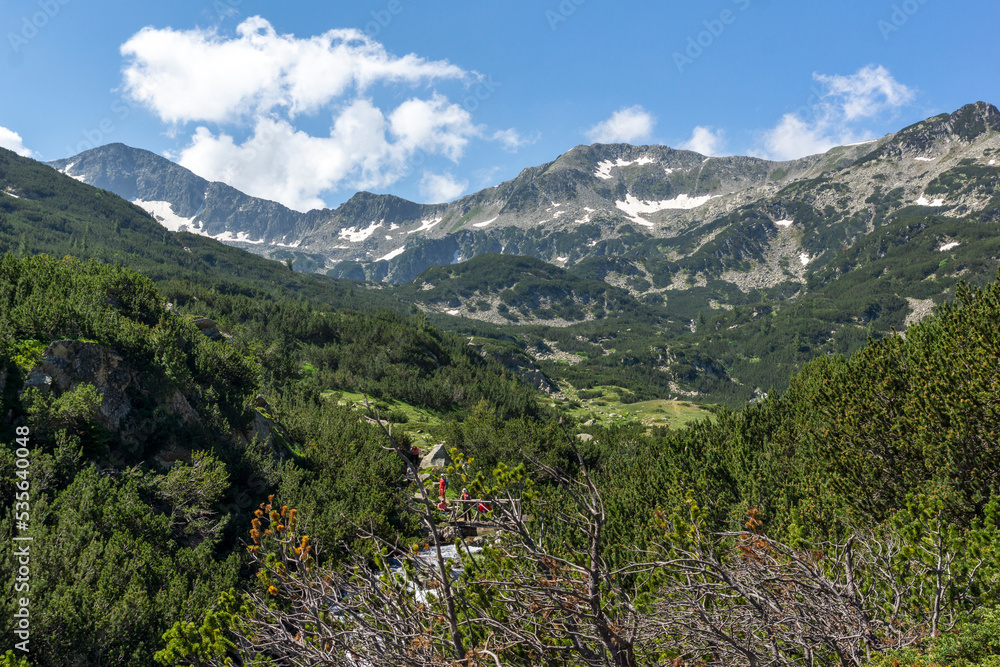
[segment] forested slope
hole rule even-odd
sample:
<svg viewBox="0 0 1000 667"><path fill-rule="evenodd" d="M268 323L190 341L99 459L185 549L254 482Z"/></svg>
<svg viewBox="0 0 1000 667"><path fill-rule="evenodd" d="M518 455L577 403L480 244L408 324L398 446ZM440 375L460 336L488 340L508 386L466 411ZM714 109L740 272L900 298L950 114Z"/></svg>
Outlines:
<svg viewBox="0 0 1000 667"><path fill-rule="evenodd" d="M419 643L412 657L382 664L429 664L466 659L455 647L496 651L509 664L531 664L549 655L553 664L589 664L631 655L636 664L761 664L776 636L783 647L772 664L800 664L837 646L850 665L894 655L913 661L960 654L935 633L961 629L968 665L989 655L1000 562L998 410L1000 287L958 284L959 266L984 271L993 258L934 254L944 220L930 226L921 210L905 211L887 225L879 245L858 244L812 294L778 311L764 302L696 320L689 345L667 341L690 328L619 292L529 260L522 292L493 257L478 260L521 306L546 290L545 275L615 307L617 320L589 320L560 331L527 327L527 344L553 343L589 361L561 370L578 385L622 382L657 395L677 376L711 387L733 373L730 358L752 366L755 346L779 361L757 377L791 378L786 391L679 431L632 424L582 426L478 347L429 323L378 288L308 276L202 238L168 234L130 204L1 151L5 188L17 184L16 196L0 195L0 235L10 251L0 261L0 484L4 535L14 535L16 502L30 502L32 663L39 665L152 665L157 650L164 664L219 664L253 655L253 596L267 601L290 590L254 577L279 562L263 560L269 548L296 573L291 547L262 540L263 552L246 551L251 521L271 519L260 504L298 509L296 540L308 534L317 569L346 584L379 563L379 544L396 559L433 537L412 503L393 444L405 450L417 436L455 448L452 481L486 497L515 499L529 509L509 539L492 542L455 587L452 624L444 594L420 608L407 585L391 591ZM921 280L928 298L944 290L955 299L904 333L865 341L872 324L836 314L858 302L866 271L886 280L879 298L892 299L897 282ZM711 589L732 604L715 610L746 625L741 654L723 650L724 640L680 613L696 612L675 564L691 557L712 564L705 575L744 575L742 591ZM836 592L803 607L827 629L808 636L739 602L774 590L754 586L769 576L804 577L801 564ZM590 586L596 617L577 617L564 600L528 643L531 605L555 604L527 582L552 579L551 558L573 565L553 589L565 596ZM429 295L474 301L479 278L459 268L429 272ZM860 613L840 613L848 553L859 553ZM364 394L392 427L393 441L349 399ZM14 542L0 542L7 587L14 587ZM30 472L18 473L18 439L28 430ZM869 315L896 323L903 310L881 307ZM405 423L416 410L434 417L430 428ZM350 664L337 642L323 643L335 662ZM589 631L568 635L564 618L578 618ZM826 336L822 327L832 316L845 334ZM466 330L504 336L485 321ZM13 619L15 600L5 597L2 612ZM214 630L203 636L196 630L208 618Z"/></svg>
<svg viewBox="0 0 1000 667"><path fill-rule="evenodd" d="M684 665L921 664L990 665L1000 654L994 638L1000 578L1000 507L994 495L1000 476L996 388L1000 379L1000 282L978 290L961 285L955 302L906 333L873 342L850 358L826 357L811 361L782 394L679 432L639 427L583 429L593 438L574 438L581 427L529 419L503 420L483 408L454 423L447 438L456 456L453 472L475 494L487 497L511 532L477 554L463 554L461 579L452 582L449 566L423 565L405 550L384 552L402 561L407 577L425 581L433 596L415 599L412 585L377 558L372 579L360 561L350 568L323 567L280 494L253 523L251 553L262 587L243 598L223 597L198 636L197 625L174 627L161 661L184 665L196 652L213 665L232 657L269 656L280 664L301 657L346 665L359 657L377 664L435 664L445 660L468 664L671 664ZM301 632L302 643L289 646L279 640L289 626ZM343 614L324 616L331 595ZM435 523L435 514L418 510L413 515ZM268 612L274 599L282 611Z"/></svg>
<svg viewBox="0 0 1000 667"><path fill-rule="evenodd" d="M311 512L307 522L335 560L341 543L359 542L350 522L364 524L386 539L415 534L413 521L401 511L401 469L357 412L323 396L328 389L362 389L374 397L397 397L455 419L479 403L501 415L538 416L534 392L456 338L440 334L420 321L389 313L319 312L294 300L268 302L175 285L170 305L148 278L117 266L41 255L0 259L0 386L2 390L2 496L4 534L12 535L15 494L27 491L32 543L32 657L38 665L150 664L161 634L179 618L197 618L219 593L239 584L242 527L261 499L277 490ZM216 316L229 337L208 338L185 312ZM16 572L12 540L6 540L0 554L9 589ZM16 465L17 437L27 431L30 453L27 477ZM13 618L15 599L4 599L4 613Z"/></svg>

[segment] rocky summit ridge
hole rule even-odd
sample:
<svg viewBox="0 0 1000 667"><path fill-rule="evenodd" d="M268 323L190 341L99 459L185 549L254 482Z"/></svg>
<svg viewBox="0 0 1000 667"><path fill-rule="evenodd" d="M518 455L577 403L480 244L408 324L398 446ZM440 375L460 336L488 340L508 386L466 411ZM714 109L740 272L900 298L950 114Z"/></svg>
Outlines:
<svg viewBox="0 0 1000 667"><path fill-rule="evenodd" d="M743 156L713 157L667 147L600 144L576 147L547 164L524 169L516 178L445 204L422 205L393 196L360 192L337 208L300 213L270 201L250 197L225 184L208 181L153 153L113 143L49 165L75 178L116 193L143 207L170 229L198 232L268 257L293 260L296 268L342 277L407 283L431 266L457 263L485 253L529 255L564 268L602 264L594 276L639 295L722 281L746 292L786 283L805 283L808 274L907 206L922 206L941 216L968 217L990 210L993 194L987 184L1000 170L1000 112L992 105L980 102L927 119L882 138L783 163Z"/></svg>

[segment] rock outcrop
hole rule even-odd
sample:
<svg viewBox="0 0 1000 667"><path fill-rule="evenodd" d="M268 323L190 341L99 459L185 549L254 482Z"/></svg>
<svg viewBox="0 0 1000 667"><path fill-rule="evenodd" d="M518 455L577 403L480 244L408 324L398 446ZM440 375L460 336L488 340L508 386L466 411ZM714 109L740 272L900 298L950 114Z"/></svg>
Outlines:
<svg viewBox="0 0 1000 667"><path fill-rule="evenodd" d="M432 448L430 452L421 459L420 468L426 468L445 467L451 464L451 458L444 443L439 443Z"/></svg>
<svg viewBox="0 0 1000 667"><path fill-rule="evenodd" d="M25 381L25 389L32 388L61 393L72 390L83 384L93 385L102 398L97 417L98 422L110 431L121 432L126 439L133 431L124 424L133 411L133 399L149 393L138 371L121 355L110 347L96 343L72 340L53 341L47 348L40 363L29 372ZM155 402L185 426L200 421L198 414L179 390L175 390L169 397L154 397Z"/></svg>
<svg viewBox="0 0 1000 667"><path fill-rule="evenodd" d="M36 388L42 391L56 390L60 393L72 390L82 384L92 384L102 398L97 417L100 424L110 430L117 430L133 408L128 394L138 390L138 380L136 372L128 365L123 357L109 347L95 343L70 340L62 340L51 343L45 351L42 361L29 373L25 382L25 389Z"/></svg>
<svg viewBox="0 0 1000 667"><path fill-rule="evenodd" d="M193 320L193 324L200 330L202 334L213 340L220 340L224 338L215 321L209 318L200 317Z"/></svg>
<svg viewBox="0 0 1000 667"><path fill-rule="evenodd" d="M287 434L283 427L272 417L274 411L272 407L263 396L258 395L255 399L254 406L254 419L246 430L238 433L237 440L244 446L256 441L267 445L276 459L283 459Z"/></svg>

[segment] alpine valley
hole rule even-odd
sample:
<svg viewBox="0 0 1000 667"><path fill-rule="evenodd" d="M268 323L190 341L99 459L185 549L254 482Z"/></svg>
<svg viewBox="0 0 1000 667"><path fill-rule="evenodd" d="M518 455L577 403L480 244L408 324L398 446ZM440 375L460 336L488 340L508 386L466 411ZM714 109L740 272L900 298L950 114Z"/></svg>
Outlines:
<svg viewBox="0 0 1000 667"><path fill-rule="evenodd" d="M959 280L980 284L995 276L1000 242L1000 111L981 101L929 119L879 139L788 162L775 162L749 157L711 157L666 147L619 144L578 146L548 164L524 169L515 179L444 204L421 205L392 196L360 192L338 208L301 213L205 179L148 151L112 143L51 164L58 171L134 202L168 229L209 237L262 256L291 263L296 270L364 282L403 310L415 305L444 329L516 344L518 354L529 353L551 378L548 388L567 380L579 389L602 385L622 387L644 399L683 394L732 405L777 387L807 359L818 354L848 353L893 329L902 331L951 296Z"/></svg>
<svg viewBox="0 0 1000 667"><path fill-rule="evenodd" d="M748 157L715 158L659 146L583 145L511 181L446 204L428 206L362 192L337 209L299 213L202 178L150 152L112 144L48 165L0 148L0 508L0 566L9 595L0 597L5 652L0 667L311 665L776 666L995 666L1000 658L1000 401L1000 111L979 102L869 142L782 164Z"/></svg>

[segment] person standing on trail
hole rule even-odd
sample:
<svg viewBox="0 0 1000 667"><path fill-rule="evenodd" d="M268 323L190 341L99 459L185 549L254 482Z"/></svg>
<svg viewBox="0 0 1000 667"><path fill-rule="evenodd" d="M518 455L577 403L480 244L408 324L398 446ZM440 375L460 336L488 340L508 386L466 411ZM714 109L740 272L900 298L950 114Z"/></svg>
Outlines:
<svg viewBox="0 0 1000 667"><path fill-rule="evenodd" d="M414 444L410 450L410 460L416 468L419 464L420 451L418 447Z"/></svg>
<svg viewBox="0 0 1000 667"><path fill-rule="evenodd" d="M461 514L463 520L466 520L471 512L472 509L471 504L471 497L468 492L466 488L462 488L462 493L459 499L462 501L461 506L462 509Z"/></svg>
<svg viewBox="0 0 1000 667"><path fill-rule="evenodd" d="M439 495L442 500L444 500L446 496L447 486L448 488L448 482L444 474L445 473L441 473L439 483Z"/></svg>

